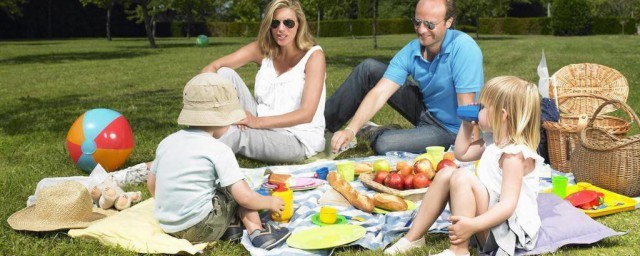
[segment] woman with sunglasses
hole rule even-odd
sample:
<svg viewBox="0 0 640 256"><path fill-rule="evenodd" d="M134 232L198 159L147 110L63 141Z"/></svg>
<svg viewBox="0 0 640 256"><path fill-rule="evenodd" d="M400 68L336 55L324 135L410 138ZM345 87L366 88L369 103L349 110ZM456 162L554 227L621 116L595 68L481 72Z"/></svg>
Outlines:
<svg viewBox="0 0 640 256"><path fill-rule="evenodd" d="M230 128L220 139L236 153L250 158L268 162L298 162L308 158L323 150L325 144L324 135L325 121L323 117L325 96L325 56L308 29L307 22L300 3L295 0L273 0L269 4L261 24L257 40L224 57L219 58L203 68L202 72L215 72L228 78L236 87L240 101L248 116ZM240 76L234 70L252 62L257 63L260 67L255 79L255 99Z"/></svg>

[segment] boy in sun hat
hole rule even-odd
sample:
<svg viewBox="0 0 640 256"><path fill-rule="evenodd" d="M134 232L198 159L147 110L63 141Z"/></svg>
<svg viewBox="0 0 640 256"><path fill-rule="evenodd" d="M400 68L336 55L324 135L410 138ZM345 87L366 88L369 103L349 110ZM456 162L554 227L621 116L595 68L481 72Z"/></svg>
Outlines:
<svg viewBox="0 0 640 256"><path fill-rule="evenodd" d="M242 231L228 229L230 223L237 220L238 215L245 227L254 246L268 250L278 245L290 235L290 230L269 224L262 226L258 210L266 209L279 213L284 209L284 203L280 198L260 195L252 190L247 184L231 149L219 140L233 123L245 118L245 113L239 102L237 94L231 82L214 73L203 73L196 76L185 85L183 96L183 108L178 118L178 124L189 126L165 138L158 146L148 179L148 185L150 192L155 198L154 216L158 219L161 227L168 234L194 242L212 242L220 239L224 236L230 240L238 240L242 235Z"/></svg>

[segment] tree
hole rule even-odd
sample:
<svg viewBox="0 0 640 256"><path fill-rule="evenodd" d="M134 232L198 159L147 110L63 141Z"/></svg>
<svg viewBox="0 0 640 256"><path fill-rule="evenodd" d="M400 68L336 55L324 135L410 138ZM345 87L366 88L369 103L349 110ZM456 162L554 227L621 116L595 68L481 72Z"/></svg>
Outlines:
<svg viewBox="0 0 640 256"><path fill-rule="evenodd" d="M21 16L22 14L21 10L20 5L26 3L27 0L0 0L0 10L2 10L7 16L12 17Z"/></svg>
<svg viewBox="0 0 640 256"><path fill-rule="evenodd" d="M186 34L187 38L190 38L191 24L195 21L199 19L205 19L210 15L214 14L215 9L214 7L223 4L218 0L173 0L172 5L172 9L175 10L177 17L178 18L186 22Z"/></svg>
<svg viewBox="0 0 640 256"><path fill-rule="evenodd" d="M377 49L377 32L376 30L377 26L378 6L379 0L373 0L373 12L372 27L373 47L375 49Z"/></svg>
<svg viewBox="0 0 640 256"><path fill-rule="evenodd" d="M111 42L112 38L110 29L111 17L111 12L113 8L114 5L121 2L121 0L80 0L83 6L87 6L89 4L93 4L100 8L105 9L106 9L107 13L106 14L106 32L107 40Z"/></svg>
<svg viewBox="0 0 640 256"><path fill-rule="evenodd" d="M560 1L553 1L552 10L553 15L551 19L551 25L553 30L553 34L559 36L582 35L588 35L591 31L591 12L587 0L564 0Z"/></svg>
<svg viewBox="0 0 640 256"><path fill-rule="evenodd" d="M633 18L640 10L640 0L591 0L592 9L591 12L594 16L605 17L616 17L620 18L620 23L622 26L622 34L624 34L624 28L629 19Z"/></svg>
<svg viewBox="0 0 640 256"><path fill-rule="evenodd" d="M151 48L157 48L155 41L154 30L152 26L153 21L153 17L158 13L166 11L170 6L172 0L125 0L128 2L125 2L126 6L133 6L134 10L128 13L134 14L129 18L134 20L138 23L144 23L145 29L149 42Z"/></svg>
<svg viewBox="0 0 640 256"><path fill-rule="evenodd" d="M480 39L479 35L480 25L479 21L480 17L488 16L493 17L506 16L509 10L511 2L530 3L530 0L457 0L455 3L460 13L463 13L468 16L472 18L475 22L477 27L476 32L476 39ZM463 16L458 18L464 18Z"/></svg>

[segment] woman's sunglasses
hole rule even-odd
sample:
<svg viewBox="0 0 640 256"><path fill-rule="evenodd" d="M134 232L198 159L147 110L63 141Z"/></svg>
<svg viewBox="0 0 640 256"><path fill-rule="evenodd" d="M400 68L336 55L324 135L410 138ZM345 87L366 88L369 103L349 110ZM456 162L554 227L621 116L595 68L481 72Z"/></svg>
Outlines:
<svg viewBox="0 0 640 256"><path fill-rule="evenodd" d="M282 21L275 19L273 19L270 26L273 30L274 29L280 26L281 21L287 28L292 29L295 25L295 21L290 19L282 20Z"/></svg>

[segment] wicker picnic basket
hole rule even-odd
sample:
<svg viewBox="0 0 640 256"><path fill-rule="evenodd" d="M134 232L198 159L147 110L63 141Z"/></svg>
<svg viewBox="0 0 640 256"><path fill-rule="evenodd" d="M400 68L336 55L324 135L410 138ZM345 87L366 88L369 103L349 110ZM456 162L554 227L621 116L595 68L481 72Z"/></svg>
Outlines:
<svg viewBox="0 0 640 256"><path fill-rule="evenodd" d="M378 183L373 180L375 175L374 173L369 173L365 174L360 174L359 179L363 184L363 185L373 190L402 197L403 198L415 202L422 200L424 195L428 188L415 189L405 190L398 190L384 186L383 184Z"/></svg>
<svg viewBox="0 0 640 256"><path fill-rule="evenodd" d="M589 115L585 114L576 115L562 114L560 118L559 122L544 121L542 126L545 128L547 135L548 149L551 166L556 170L563 172L571 172L571 167L569 163L571 157L571 153L575 147L579 140L579 133L587 124L589 120ZM595 117L594 126L602 128L608 131L615 136L623 136L630 130L630 123L623 119L605 115L599 115ZM592 102L606 102L608 99L602 96L591 94L568 94L570 95L558 96L559 106L568 100L574 100L577 98L590 98Z"/></svg>
<svg viewBox="0 0 640 256"><path fill-rule="evenodd" d="M586 126L588 119L600 105L610 99L616 99L622 102L626 101L629 89L626 78L616 70L602 65L591 63L569 64L556 72L552 77L550 82L553 89L549 91L550 97L557 99L558 108L561 114L559 122L542 122L547 134L549 157L552 168L564 172L571 172L569 161L571 157L571 153L579 139L579 132ZM597 115L594 125L607 130L617 136L624 136L629 130L631 124L620 118L604 115ZM615 106L607 106L602 112L608 113L616 110Z"/></svg>
<svg viewBox="0 0 640 256"><path fill-rule="evenodd" d="M580 132L580 141L576 146L570 162L576 181L584 181L605 189L621 194L632 197L640 195L640 134L624 137L618 137L613 135L605 129L596 126L594 121L604 107L610 105L616 105L624 110L635 123L640 125L640 120L635 112L625 103L617 100L610 100L601 105L592 116L595 118L589 121L585 129Z"/></svg>

